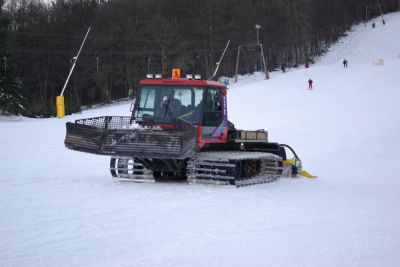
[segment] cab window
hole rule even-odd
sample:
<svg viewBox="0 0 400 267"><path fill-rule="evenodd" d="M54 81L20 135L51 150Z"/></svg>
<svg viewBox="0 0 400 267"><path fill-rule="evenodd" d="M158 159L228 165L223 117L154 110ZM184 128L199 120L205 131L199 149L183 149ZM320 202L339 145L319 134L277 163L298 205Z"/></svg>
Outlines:
<svg viewBox="0 0 400 267"><path fill-rule="evenodd" d="M208 89L206 93L205 100L204 108L203 123L203 130L202 135L205 137L213 137L219 138L219 136L214 136L218 128L221 124L223 120L222 103L222 98L220 90L214 89Z"/></svg>

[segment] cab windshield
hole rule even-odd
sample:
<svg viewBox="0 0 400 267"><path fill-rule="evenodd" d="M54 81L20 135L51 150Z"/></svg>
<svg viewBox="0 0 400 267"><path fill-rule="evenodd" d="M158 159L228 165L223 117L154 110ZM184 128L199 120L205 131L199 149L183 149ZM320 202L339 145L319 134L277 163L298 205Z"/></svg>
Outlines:
<svg viewBox="0 0 400 267"><path fill-rule="evenodd" d="M202 107L204 92L205 91L203 87L188 86L150 86L144 86L140 88L140 95L134 114L135 119L139 121L145 119L153 120L155 122L170 123L178 119L189 123L196 124L200 123L201 119Z"/></svg>

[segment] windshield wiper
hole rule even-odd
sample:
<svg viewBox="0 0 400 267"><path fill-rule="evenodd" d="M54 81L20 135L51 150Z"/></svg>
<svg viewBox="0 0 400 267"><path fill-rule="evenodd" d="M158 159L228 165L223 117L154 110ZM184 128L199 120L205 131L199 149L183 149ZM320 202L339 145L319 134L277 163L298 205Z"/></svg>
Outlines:
<svg viewBox="0 0 400 267"><path fill-rule="evenodd" d="M173 118L173 114L170 108L171 97L174 95L174 91L172 90L168 97L167 102L165 108L165 110L163 118L165 118L168 111L171 113L171 114Z"/></svg>
<svg viewBox="0 0 400 267"><path fill-rule="evenodd" d="M176 120L183 122L186 124L192 125L192 123L180 117L177 117Z"/></svg>

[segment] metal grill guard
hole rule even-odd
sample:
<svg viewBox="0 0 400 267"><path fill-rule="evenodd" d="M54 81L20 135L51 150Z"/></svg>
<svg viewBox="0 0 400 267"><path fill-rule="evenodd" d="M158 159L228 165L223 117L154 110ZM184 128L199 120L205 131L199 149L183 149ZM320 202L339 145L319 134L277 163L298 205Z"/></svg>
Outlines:
<svg viewBox="0 0 400 267"><path fill-rule="evenodd" d="M127 156L131 156L145 158L156 158L183 159L194 155L196 141L193 127L185 129L173 130L147 129L139 128L135 125L131 117L120 117L105 116L92 118L76 120L75 123L66 123L67 133L65 140L65 146L70 149L90 153L102 155Z"/></svg>

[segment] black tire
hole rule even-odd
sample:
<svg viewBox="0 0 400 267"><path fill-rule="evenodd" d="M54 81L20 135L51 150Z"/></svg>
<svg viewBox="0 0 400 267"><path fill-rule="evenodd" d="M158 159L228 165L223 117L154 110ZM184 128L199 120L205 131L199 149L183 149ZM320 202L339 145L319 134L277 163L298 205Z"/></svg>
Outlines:
<svg viewBox="0 0 400 267"><path fill-rule="evenodd" d="M161 172L157 171L153 171L153 177L156 182L158 182L162 181L162 176Z"/></svg>
<svg viewBox="0 0 400 267"><path fill-rule="evenodd" d="M246 160L243 165L243 177L246 178L250 178L256 176L257 172L257 166L256 161L252 160Z"/></svg>
<svg viewBox="0 0 400 267"><path fill-rule="evenodd" d="M175 172L177 173L171 172L167 172L153 171L153 176L155 181L158 182L178 181L186 181L187 179L186 175L182 172Z"/></svg>
<svg viewBox="0 0 400 267"><path fill-rule="evenodd" d="M128 165L129 160L127 159L121 159L120 157L117 161L117 168L119 168L117 169L122 168L126 170L119 170L116 172L119 174L128 174L128 169L127 171Z"/></svg>
<svg viewBox="0 0 400 267"><path fill-rule="evenodd" d="M118 176L115 170L116 164L116 158L114 158L112 157L110 161L110 170L112 177L118 177Z"/></svg>
<svg viewBox="0 0 400 267"><path fill-rule="evenodd" d="M235 168L235 178L237 179L241 179L243 176L243 162L239 160L240 161L237 161L235 165L236 165Z"/></svg>

